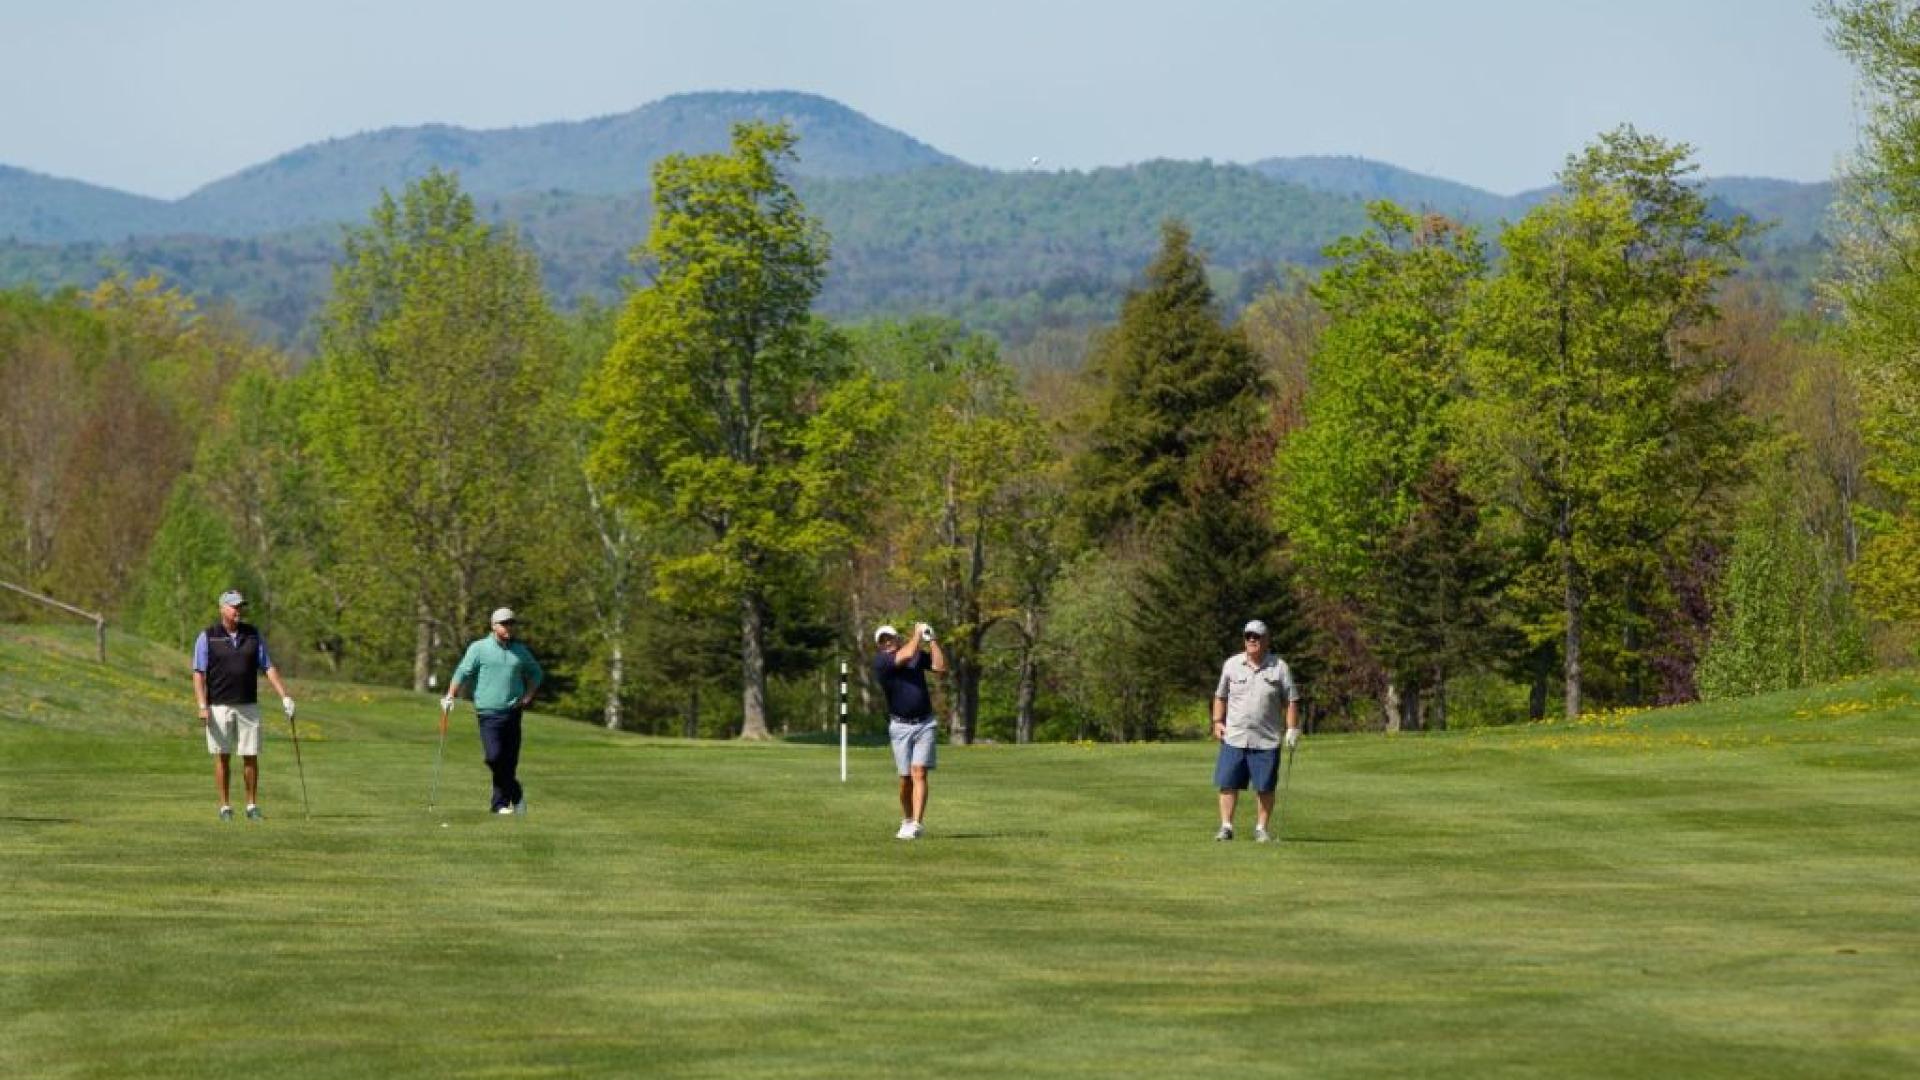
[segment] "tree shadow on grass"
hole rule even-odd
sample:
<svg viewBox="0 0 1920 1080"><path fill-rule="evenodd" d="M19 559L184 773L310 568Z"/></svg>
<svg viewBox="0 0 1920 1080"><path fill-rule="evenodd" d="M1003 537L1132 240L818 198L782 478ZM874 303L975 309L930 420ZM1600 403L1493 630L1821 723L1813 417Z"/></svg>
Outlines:
<svg viewBox="0 0 1920 1080"><path fill-rule="evenodd" d="M61 817L27 816L0 815L0 822L30 824L70 824L77 823L78 819Z"/></svg>

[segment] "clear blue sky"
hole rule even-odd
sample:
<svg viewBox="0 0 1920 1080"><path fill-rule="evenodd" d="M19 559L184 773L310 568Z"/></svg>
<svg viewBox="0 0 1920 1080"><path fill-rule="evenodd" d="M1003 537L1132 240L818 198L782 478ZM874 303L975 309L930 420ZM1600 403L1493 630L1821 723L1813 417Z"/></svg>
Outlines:
<svg viewBox="0 0 1920 1080"><path fill-rule="evenodd" d="M1566 154L1620 121L1696 145L1705 172L1822 180L1854 140L1852 71L1828 46L1808 0L763 0L305 0L0 0L0 162L168 198L313 140L435 120L480 129L622 112L674 92L715 89L799 89L827 95L970 162L1012 169L1039 155L1045 167L1082 168L1164 157L1244 161L1279 155L1356 153L1507 193L1547 182Z"/></svg>

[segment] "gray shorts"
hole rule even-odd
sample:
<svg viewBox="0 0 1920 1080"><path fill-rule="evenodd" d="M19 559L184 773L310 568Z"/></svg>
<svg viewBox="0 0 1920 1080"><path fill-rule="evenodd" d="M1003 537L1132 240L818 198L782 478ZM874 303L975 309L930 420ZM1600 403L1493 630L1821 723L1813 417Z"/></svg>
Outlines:
<svg viewBox="0 0 1920 1080"><path fill-rule="evenodd" d="M904 777L910 775L910 766L921 766L930 770L936 766L936 738L938 726L937 718L906 722L896 718L890 718L888 732L898 775Z"/></svg>

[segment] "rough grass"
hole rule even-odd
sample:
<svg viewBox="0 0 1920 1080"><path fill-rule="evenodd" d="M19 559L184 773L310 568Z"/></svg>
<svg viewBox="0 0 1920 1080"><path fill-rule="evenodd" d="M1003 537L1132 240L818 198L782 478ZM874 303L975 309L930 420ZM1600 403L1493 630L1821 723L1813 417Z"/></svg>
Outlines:
<svg viewBox="0 0 1920 1080"><path fill-rule="evenodd" d="M616 736L561 721L531 719L524 765L531 815L491 818L469 710L453 729L437 813L427 813L436 706L413 694L295 680L314 817L306 821L283 723L263 755L265 825L216 823L210 769L192 717L182 656L116 637L110 669L91 664L87 635L0 627L0 1075L70 1077L667 1076L1473 1076L1906 1077L1920 1073L1920 692L1898 676L1726 705L1438 736L1313 738L1299 751L1279 845L1213 844L1207 745L943 748L926 841L892 842L897 813L885 750L861 747L843 787L832 747L722 745Z"/></svg>

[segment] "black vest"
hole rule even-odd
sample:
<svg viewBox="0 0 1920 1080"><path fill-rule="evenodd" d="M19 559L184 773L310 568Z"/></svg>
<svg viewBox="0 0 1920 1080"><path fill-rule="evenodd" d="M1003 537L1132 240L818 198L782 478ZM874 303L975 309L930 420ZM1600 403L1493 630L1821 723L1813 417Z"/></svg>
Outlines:
<svg viewBox="0 0 1920 1080"><path fill-rule="evenodd" d="M258 674L259 633L255 628L244 622L239 623L231 638L223 625L217 621L205 630L207 644L206 677L209 704L228 705L254 704L258 699Z"/></svg>

